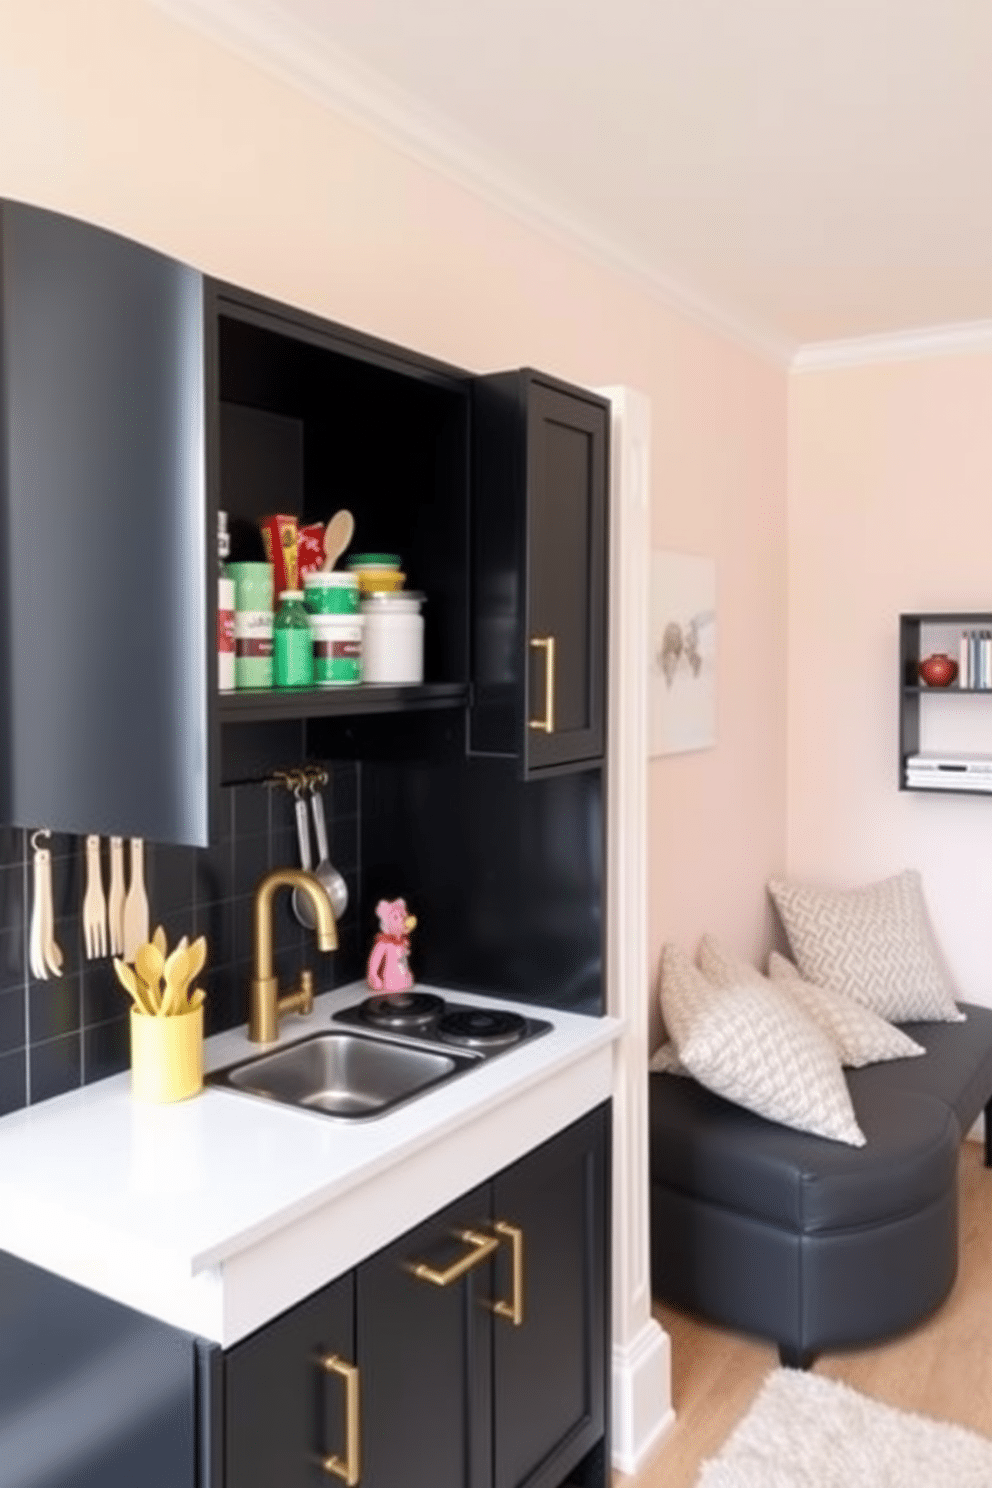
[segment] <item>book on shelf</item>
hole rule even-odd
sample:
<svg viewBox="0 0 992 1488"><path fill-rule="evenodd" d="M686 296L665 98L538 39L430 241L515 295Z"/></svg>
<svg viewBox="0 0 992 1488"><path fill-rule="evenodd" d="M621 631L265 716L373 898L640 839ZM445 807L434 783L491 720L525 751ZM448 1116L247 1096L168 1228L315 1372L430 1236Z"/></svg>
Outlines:
<svg viewBox="0 0 992 1488"><path fill-rule="evenodd" d="M969 690L992 690L992 629L970 629L962 632L959 643L958 666L958 688Z"/></svg>

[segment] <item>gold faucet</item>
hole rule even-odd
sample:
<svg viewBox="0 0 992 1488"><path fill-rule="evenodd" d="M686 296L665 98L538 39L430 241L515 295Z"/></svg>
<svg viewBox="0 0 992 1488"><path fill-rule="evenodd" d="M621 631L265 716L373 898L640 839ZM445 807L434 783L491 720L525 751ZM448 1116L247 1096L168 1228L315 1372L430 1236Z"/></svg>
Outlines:
<svg viewBox="0 0 992 1488"><path fill-rule="evenodd" d="M314 911L317 946L324 952L338 949L337 929L330 901L321 883L309 871L287 868L272 871L260 881L255 892L254 917L254 974L250 984L248 1036L252 1042L271 1043L277 1039L280 1014L290 1012L309 1014L313 1008L313 974L308 970L301 971L299 986L287 994L280 994L273 963L272 905L275 893L280 887L299 889L309 896Z"/></svg>

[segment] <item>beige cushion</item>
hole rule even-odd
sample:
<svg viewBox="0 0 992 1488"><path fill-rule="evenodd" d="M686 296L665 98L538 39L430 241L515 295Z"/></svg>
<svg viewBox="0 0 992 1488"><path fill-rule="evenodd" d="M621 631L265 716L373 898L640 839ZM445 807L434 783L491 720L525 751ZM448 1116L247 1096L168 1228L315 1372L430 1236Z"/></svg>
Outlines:
<svg viewBox="0 0 992 1488"><path fill-rule="evenodd" d="M681 1076L688 1076L689 1072L681 1062L673 1042L667 1040L654 1052L649 1061L648 1067L650 1071L655 1072L669 1073Z"/></svg>
<svg viewBox="0 0 992 1488"><path fill-rule="evenodd" d="M680 1061L700 1083L726 1099L782 1124L857 1146L866 1141L857 1123L837 1054L830 1040L787 994L764 978L718 989L677 945L664 945L661 960L660 1002L666 1029L677 1049Z"/></svg>
<svg viewBox="0 0 992 1488"><path fill-rule="evenodd" d="M769 961L769 977L787 991L836 1043L842 1064L849 1067L860 1067L874 1063L924 1055L924 1047L875 1013L840 992L818 987L802 979L795 965L777 952L772 952Z"/></svg>
<svg viewBox="0 0 992 1488"><path fill-rule="evenodd" d="M952 988L942 966L926 912L919 873L910 871L857 889L831 889L774 879L768 886L783 923L795 962L804 981L841 992L889 1021L964 1021L964 1014L956 1007Z"/></svg>
<svg viewBox="0 0 992 1488"><path fill-rule="evenodd" d="M923 1054L925 1049L906 1034L844 994L817 987L802 980L797 968L786 958L773 951L769 959L769 977L784 990L833 1042L843 1066L854 1067ZM765 980L757 968L739 959L713 936L705 935L700 944L697 961L707 978L722 987L745 979Z"/></svg>

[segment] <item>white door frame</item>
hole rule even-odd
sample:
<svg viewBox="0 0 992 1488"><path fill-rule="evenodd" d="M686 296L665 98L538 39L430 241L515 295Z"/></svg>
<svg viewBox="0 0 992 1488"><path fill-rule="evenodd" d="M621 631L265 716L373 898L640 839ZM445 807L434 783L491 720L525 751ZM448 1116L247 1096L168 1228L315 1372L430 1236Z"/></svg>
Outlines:
<svg viewBox="0 0 992 1488"><path fill-rule="evenodd" d="M616 1047L613 1110L612 1465L626 1475L635 1472L672 1426L670 1340L651 1313L647 1071L650 992L647 949L647 714L648 584L650 541L650 403L645 395L624 386L598 388L611 402L609 690L607 812L607 1013L624 1020L625 1030Z"/></svg>

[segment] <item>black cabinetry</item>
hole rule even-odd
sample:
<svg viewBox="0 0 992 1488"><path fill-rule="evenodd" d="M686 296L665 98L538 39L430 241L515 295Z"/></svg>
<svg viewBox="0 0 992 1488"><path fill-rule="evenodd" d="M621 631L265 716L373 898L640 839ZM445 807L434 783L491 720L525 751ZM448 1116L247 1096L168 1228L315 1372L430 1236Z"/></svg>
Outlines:
<svg viewBox="0 0 992 1488"><path fill-rule="evenodd" d="M357 1428L359 1418L358 1375L355 1365L353 1279L348 1276L328 1286L226 1353L224 1361L224 1392L225 1482L232 1488L307 1488L332 1481L358 1482L361 1469Z"/></svg>
<svg viewBox="0 0 992 1488"><path fill-rule="evenodd" d="M226 1488L310 1485L328 1481L327 1474L375 1488L555 1488L569 1480L603 1488L608 1470L606 1431L608 1106L593 1112L360 1265L352 1276L336 1282L235 1347L225 1356Z"/></svg>
<svg viewBox="0 0 992 1488"><path fill-rule="evenodd" d="M0 202L0 675L0 822L203 846L211 840L218 784L265 776L302 758L404 758L404 737L382 716L443 712L461 734L470 700L469 753L508 759L524 779L589 767L603 758L605 730L608 403L531 370L479 377L225 284L107 231L32 206ZM399 551L411 586L425 592L425 681L418 687L359 687L219 695L216 690L216 518L226 509L239 556L261 555L257 518L275 511L321 522L343 506L356 516L353 550Z"/></svg>
<svg viewBox="0 0 992 1488"><path fill-rule="evenodd" d="M0 1251L0 1483L25 1488L193 1488L207 1488L209 1468L203 1454L207 1435L198 1429L198 1414L209 1395L209 1361L218 1352L187 1335Z"/></svg>
<svg viewBox="0 0 992 1488"><path fill-rule="evenodd" d="M898 783L901 790L977 795L992 795L992 612L917 612L900 616L899 743ZM939 652L948 655L954 662L965 661L947 686L928 685L919 672L920 661Z"/></svg>
<svg viewBox="0 0 992 1488"><path fill-rule="evenodd" d="M209 523L213 531L218 507L228 512L235 555L263 557L257 520L276 511L297 517L301 524L324 521L342 507L356 517L351 551L395 551L401 555L409 588L425 592L424 685L407 687L369 686L225 694L215 703L220 725L218 768L221 779L250 776L312 753L326 756L352 749L337 723L343 718L464 707L467 697L469 377L458 370L230 286L208 281L206 288Z"/></svg>
<svg viewBox="0 0 992 1488"><path fill-rule="evenodd" d="M206 666L207 574L203 432L203 296L201 275L131 241L41 209L7 202L0 205L0 690L0 822L205 844L209 830L205 769L209 721Z"/></svg>
<svg viewBox="0 0 992 1488"><path fill-rule="evenodd" d="M471 748L474 753L516 756L524 775L584 766L602 757L605 741L607 518L609 404L592 394L527 370L477 378L473 384L473 600Z"/></svg>

